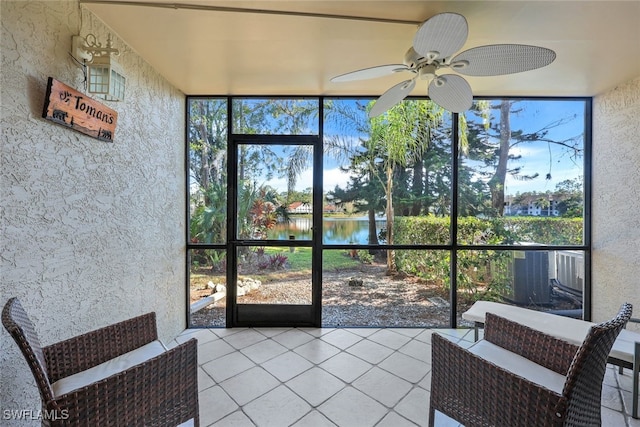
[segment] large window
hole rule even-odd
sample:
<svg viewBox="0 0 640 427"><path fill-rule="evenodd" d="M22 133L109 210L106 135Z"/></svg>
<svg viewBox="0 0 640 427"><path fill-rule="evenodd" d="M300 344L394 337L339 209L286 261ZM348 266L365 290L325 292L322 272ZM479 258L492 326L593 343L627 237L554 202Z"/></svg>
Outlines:
<svg viewBox="0 0 640 427"><path fill-rule="evenodd" d="M264 98L188 98L188 145L189 233L187 237L191 326L227 326L235 304L312 304L319 289L322 320L315 326L406 326L439 327L466 324L460 316L475 300L486 299L582 317L589 307L589 219L590 99L478 99L465 114L450 114L427 99L407 99L378 118L368 118L373 98ZM243 293L247 272L262 285L250 295ZM300 138L320 138L323 153L314 150L313 142ZM226 219L233 205L233 221ZM233 285L233 301L226 291Z"/></svg>

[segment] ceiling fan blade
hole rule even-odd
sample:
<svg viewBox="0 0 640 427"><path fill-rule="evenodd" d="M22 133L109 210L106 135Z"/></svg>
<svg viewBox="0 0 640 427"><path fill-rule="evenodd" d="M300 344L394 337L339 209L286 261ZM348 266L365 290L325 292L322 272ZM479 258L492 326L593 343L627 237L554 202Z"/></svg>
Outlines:
<svg viewBox="0 0 640 427"><path fill-rule="evenodd" d="M473 96L471 88L467 81L460 76L452 74L447 74L436 77L432 80L428 89L428 95L433 101L445 109L454 113L461 113L471 108L473 101Z"/></svg>
<svg viewBox="0 0 640 427"><path fill-rule="evenodd" d="M494 45L488 45L472 48L460 53L452 59L450 64L452 69L462 74L472 76L488 76L509 74L527 71L543 67L555 61L556 55L554 51L543 47L526 45L512 44L496 44Z"/></svg>
<svg viewBox="0 0 640 427"><path fill-rule="evenodd" d="M402 71L408 71L409 69L405 64L390 64L388 65L384 65L367 68L343 74L330 79L331 82L342 82L362 80L381 77L394 74L394 73Z"/></svg>
<svg viewBox="0 0 640 427"><path fill-rule="evenodd" d="M450 56L461 49L467 40L468 32L468 27L466 19L461 15L454 13L442 13L432 17L423 23L419 28L414 37L413 46L416 52L428 59L445 58Z"/></svg>
<svg viewBox="0 0 640 427"><path fill-rule="evenodd" d="M416 83L416 79L414 78L402 82L390 88L377 99L369 113L369 117L371 118L379 116L390 108L402 101L413 89Z"/></svg>

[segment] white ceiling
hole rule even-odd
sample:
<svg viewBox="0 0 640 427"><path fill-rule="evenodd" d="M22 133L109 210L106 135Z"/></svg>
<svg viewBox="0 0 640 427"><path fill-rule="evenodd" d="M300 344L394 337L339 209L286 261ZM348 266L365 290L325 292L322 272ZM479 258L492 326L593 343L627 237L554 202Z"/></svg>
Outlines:
<svg viewBox="0 0 640 427"><path fill-rule="evenodd" d="M417 24L438 13L449 11L464 14L469 24L469 37L463 50L480 45L504 43L530 44L550 48L558 54L556 60L549 66L528 72L498 77L466 77L477 96L595 96L640 75L640 1L351 1L268 1L142 0L137 1L81 0L82 4L108 25L114 32L170 82L187 95L377 95L408 77L398 75L358 82L330 83L330 77L358 69L385 64L401 63L405 52L411 45ZM221 7L317 14L341 15L409 21L414 23L390 23L308 16L237 12L214 10ZM426 84L418 83L412 95L426 95Z"/></svg>

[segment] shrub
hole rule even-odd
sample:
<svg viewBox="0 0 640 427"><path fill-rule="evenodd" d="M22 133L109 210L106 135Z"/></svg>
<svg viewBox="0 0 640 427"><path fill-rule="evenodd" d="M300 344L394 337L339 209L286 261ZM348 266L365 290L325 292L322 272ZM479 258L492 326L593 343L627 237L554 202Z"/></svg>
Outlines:
<svg viewBox="0 0 640 427"><path fill-rule="evenodd" d="M581 245L583 237L583 220L579 218L558 218L516 217L485 219L470 217L458 218L458 227L457 240L459 244L474 245L511 245L519 243L535 243L549 245ZM469 299L495 299L504 294L510 285L505 276L506 266L509 261L510 251L480 250L459 250L457 254L457 287L460 294ZM399 271L417 276L439 285L448 290L450 286L450 250L429 249L431 250L396 250L396 264ZM394 236L396 244L417 244L446 245L450 244L450 219L446 217L395 217Z"/></svg>

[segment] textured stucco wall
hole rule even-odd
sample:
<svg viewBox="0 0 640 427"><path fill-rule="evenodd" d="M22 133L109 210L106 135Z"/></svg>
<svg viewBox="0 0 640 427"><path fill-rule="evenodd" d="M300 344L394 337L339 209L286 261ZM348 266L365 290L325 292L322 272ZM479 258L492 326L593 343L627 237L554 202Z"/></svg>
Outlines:
<svg viewBox="0 0 640 427"><path fill-rule="evenodd" d="M68 55L72 35L94 33L103 42L109 30L91 13L80 8L77 1L1 1L0 5L2 29L1 156L0 180L2 213L1 280L1 306L11 296L19 296L32 318L44 345L149 311L157 311L160 338L168 341L185 328L184 203L184 95L175 89L114 34L114 45L122 51L118 60L127 78L125 102L103 102L119 113L114 143L105 143L41 119L47 80L51 76L83 92L83 72ZM39 425L35 420L10 421L5 419L4 410L38 410L39 398L30 373L11 338L2 327L0 334L0 425Z"/></svg>
<svg viewBox="0 0 640 427"><path fill-rule="evenodd" d="M593 108L593 252L592 256L593 302L592 312L594 320L599 321L612 317L617 311L622 302L628 301L634 304L634 317L640 317L640 76L600 96L594 97Z"/></svg>

